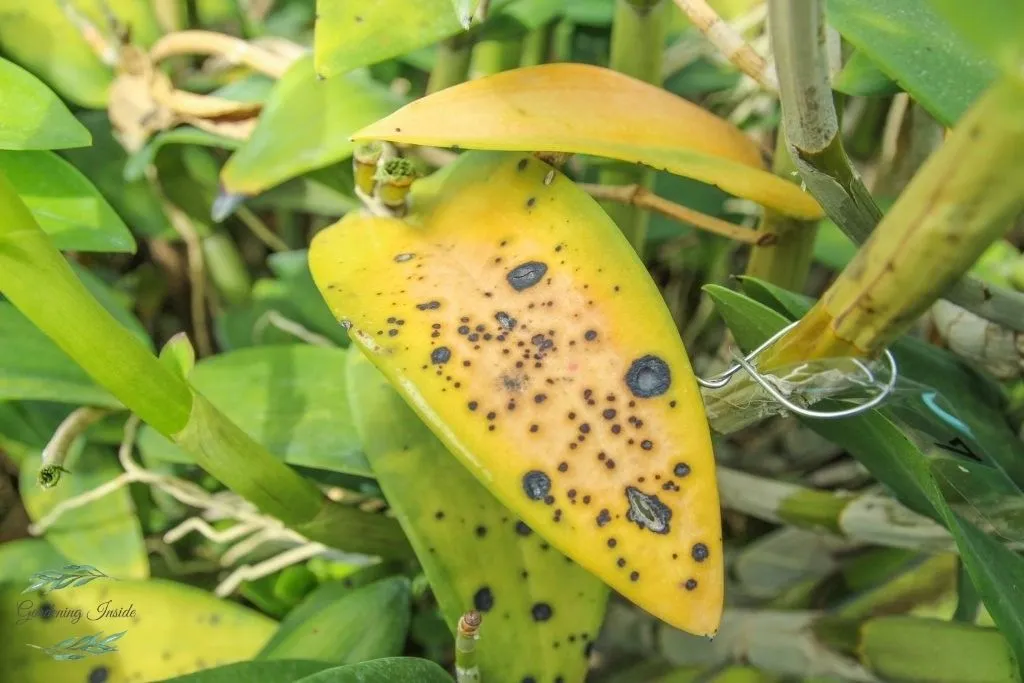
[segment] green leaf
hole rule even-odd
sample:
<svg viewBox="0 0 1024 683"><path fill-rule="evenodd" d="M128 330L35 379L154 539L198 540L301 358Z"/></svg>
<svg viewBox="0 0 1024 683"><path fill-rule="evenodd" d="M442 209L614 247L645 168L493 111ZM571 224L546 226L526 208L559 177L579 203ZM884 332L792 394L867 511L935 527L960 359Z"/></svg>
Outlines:
<svg viewBox="0 0 1024 683"><path fill-rule="evenodd" d="M102 111L87 111L79 114L79 119L92 135L93 146L62 152L62 155L89 179L123 219L134 233L152 237L165 237L178 236L170 224L159 201L143 177L125 178L125 169L129 159L124 149L113 136L111 126L107 113Z"/></svg>
<svg viewBox="0 0 1024 683"><path fill-rule="evenodd" d="M404 657L388 657L362 663L325 670L302 679L294 683L453 683L451 676L435 663L427 660Z"/></svg>
<svg viewBox="0 0 1024 683"><path fill-rule="evenodd" d="M280 345L239 350L207 358L197 363L189 378L193 386L240 428L270 451L290 464L367 476L371 476L349 414L349 404L345 389L345 353L340 349L303 345ZM152 428L146 427L140 432L139 445L146 457L191 464L191 457Z"/></svg>
<svg viewBox="0 0 1024 683"><path fill-rule="evenodd" d="M349 138L355 131L392 112L403 103L402 99L364 73L353 73L326 80L318 79L313 69L311 55L296 61L276 84L261 113L257 126L249 138L229 159L221 174L224 189L232 194L254 195L306 172L327 166L350 156L355 145Z"/></svg>
<svg viewBox="0 0 1024 683"><path fill-rule="evenodd" d="M87 178L68 162L53 152L45 151L0 151L0 171L6 175L41 227L50 237L56 247L63 250L135 253L136 245L131 233L118 216Z"/></svg>
<svg viewBox="0 0 1024 683"><path fill-rule="evenodd" d="M938 13L964 38L980 53L985 55L1009 74L1019 73L1024 61L1024 4L1017 0L972 0L968 2L961 0L928 0Z"/></svg>
<svg viewBox="0 0 1024 683"><path fill-rule="evenodd" d="M349 348L348 385L355 421L379 484L394 509L421 562L450 630L454 629L462 613L473 608L484 612L483 636L477 645L477 657L483 680L582 680L587 667L586 650L601 626L608 590L601 581L553 549L512 514L450 454L356 346ZM539 623L533 616L537 605L550 606L552 618ZM534 655L521 657L524 647Z"/></svg>
<svg viewBox="0 0 1024 683"><path fill-rule="evenodd" d="M62 566L67 563L67 559L47 541L40 538L26 538L0 543L0 584L9 582L20 589L25 587L25 583L33 574Z"/></svg>
<svg viewBox="0 0 1024 683"><path fill-rule="evenodd" d="M259 659L312 659L340 664L352 664L378 658L399 655L403 650L410 619L410 585L406 577L396 576L382 579L351 591L342 581L324 584L307 596L295 611L302 610L300 619L291 614L282 621L277 634L258 655Z"/></svg>
<svg viewBox="0 0 1024 683"><path fill-rule="evenodd" d="M411 3L380 2L373 0L318 0L314 42L315 71L322 77L329 78L427 46L461 32L463 28L452 7L453 0L422 0Z"/></svg>
<svg viewBox="0 0 1024 683"><path fill-rule="evenodd" d="M280 209L339 217L350 211L362 207L362 203L354 195L354 185L353 172L351 163L343 162L312 171L269 189L246 203L254 209Z"/></svg>
<svg viewBox="0 0 1024 683"><path fill-rule="evenodd" d="M852 44L945 126L952 126L976 98L994 79L996 72L994 64L978 57L974 51L930 5L929 0L827 0L828 19L844 38Z"/></svg>
<svg viewBox="0 0 1024 683"><path fill-rule="evenodd" d="M131 40L136 45L147 48L160 36L161 30L151 3L134 0L79 0L73 3L66 3L56 0L32 0L28 2L0 2L0 42L7 57L20 64L51 86L59 95L79 105L90 108L102 108L106 105L109 86L113 77L113 70L101 62L80 32L61 7L68 4L91 22L108 41L114 40L103 8L105 4L122 23L131 27Z"/></svg>
<svg viewBox="0 0 1024 683"><path fill-rule="evenodd" d="M260 661L248 661L219 666L183 676L178 676L164 680L163 683L289 683L331 667L331 663L297 659L295 660Z"/></svg>
<svg viewBox="0 0 1024 683"><path fill-rule="evenodd" d="M108 575L117 578L145 578L149 576L149 562L141 528L128 488L121 488L108 495L66 513L47 531L45 537L57 550L72 561L95 566ZM38 456L27 458L21 465L19 489L26 508L33 522L37 522L61 502L94 489L115 478L121 471L107 449L86 445L76 457L69 457L65 466L71 473L63 475L58 486L43 490L36 481L41 460Z"/></svg>
<svg viewBox="0 0 1024 683"><path fill-rule="evenodd" d="M128 157L123 169L123 178L128 181L135 181L143 178L147 167L155 162L157 155L164 146L174 144L191 145L230 150L235 150L242 144L240 140L220 136L210 132L187 126L183 126L174 129L163 131L149 139L143 147Z"/></svg>
<svg viewBox="0 0 1024 683"><path fill-rule="evenodd" d="M0 150L44 150L86 146L90 144L89 132L78 122L60 99L43 83L30 73L17 65L0 57L0 134Z"/></svg>
<svg viewBox="0 0 1024 683"><path fill-rule="evenodd" d="M289 300L298 310L302 321L313 330L327 337L342 347L349 344L348 336L343 327L339 325L317 289L310 272L308 258L308 249L286 252L281 252L271 255L267 261L270 268L285 286Z"/></svg>
<svg viewBox="0 0 1024 683"><path fill-rule="evenodd" d="M934 466L917 445L893 419L889 409L873 409L855 417L825 420L800 418L802 422L824 437L844 447L880 481L892 489L909 507L943 522L953 535L964 563L989 612L1016 654L1019 662L1024 662L1024 582L1024 559L953 511L947 503L933 474ZM725 288L710 285L704 288L714 300L741 347L747 352L761 343L788 322L786 318L763 305Z"/></svg>
<svg viewBox="0 0 1024 683"><path fill-rule="evenodd" d="M0 301L0 400L20 399L56 401L64 403L91 405L115 408L120 406L120 402L104 389L100 387L68 356L11 304Z"/></svg>
<svg viewBox="0 0 1024 683"><path fill-rule="evenodd" d="M838 91L849 95L870 97L891 95L900 92L900 87L879 68L864 52L857 50L850 57L833 81L833 88Z"/></svg>

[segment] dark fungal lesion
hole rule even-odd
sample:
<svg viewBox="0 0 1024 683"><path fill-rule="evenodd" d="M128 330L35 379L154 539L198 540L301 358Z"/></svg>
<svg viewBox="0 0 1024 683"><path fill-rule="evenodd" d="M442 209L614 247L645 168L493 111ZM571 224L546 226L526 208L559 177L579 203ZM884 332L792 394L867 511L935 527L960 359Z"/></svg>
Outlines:
<svg viewBox="0 0 1024 683"><path fill-rule="evenodd" d="M646 529L657 534L667 534L670 529L671 509L659 500L657 496L652 494L647 494L634 487L630 486L625 488L628 505L627 519L635 523L642 529Z"/></svg>
<svg viewBox="0 0 1024 683"><path fill-rule="evenodd" d="M494 607L494 596L490 587L486 586L483 586L477 590L473 597L474 608L481 612L488 612Z"/></svg>
<svg viewBox="0 0 1024 683"><path fill-rule="evenodd" d="M431 363L437 365L446 363L452 358L451 350L447 347L443 346L441 347L437 347L430 353Z"/></svg>
<svg viewBox="0 0 1024 683"><path fill-rule="evenodd" d="M407 262L411 260L415 257L415 253L399 253L394 258L395 263L403 263Z"/></svg>
<svg viewBox="0 0 1024 683"><path fill-rule="evenodd" d="M697 562L703 562L709 557L709 550L705 543L697 543L692 547L691 554L692 558Z"/></svg>
<svg viewBox="0 0 1024 683"><path fill-rule="evenodd" d="M654 355L648 354L633 361L625 376L625 383L635 397L642 398L650 398L664 394L669 388L671 384L671 373L669 367L665 361Z"/></svg>
<svg viewBox="0 0 1024 683"><path fill-rule="evenodd" d="M531 470L524 475L522 481L523 490L531 500L543 500L550 498L551 480L547 474L538 470Z"/></svg>
<svg viewBox="0 0 1024 683"><path fill-rule="evenodd" d="M553 610L549 603L543 602L537 602L531 608L531 615L534 621L540 622L549 620L553 614Z"/></svg>
<svg viewBox="0 0 1024 683"><path fill-rule="evenodd" d="M506 279L515 291L522 291L537 284L542 279L548 268L546 264L538 261L531 261L522 264L514 268L507 274Z"/></svg>

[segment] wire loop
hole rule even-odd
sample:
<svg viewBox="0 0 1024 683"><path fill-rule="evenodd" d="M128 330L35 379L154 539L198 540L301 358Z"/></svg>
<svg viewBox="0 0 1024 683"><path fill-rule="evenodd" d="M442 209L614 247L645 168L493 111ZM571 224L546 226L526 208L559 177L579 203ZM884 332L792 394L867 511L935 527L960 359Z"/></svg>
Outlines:
<svg viewBox="0 0 1024 683"><path fill-rule="evenodd" d="M795 414L806 417L822 419L835 419L857 415L878 405L890 395L895 388L898 372L896 359L887 348L884 353L890 369L890 376L888 381L878 394L865 402L849 408L832 411L816 411L796 404L783 394L762 374L752 365L752 361L761 353L777 341L800 321L793 322L781 329L751 352L743 357L737 357L735 363L721 373L707 379L698 377L697 381L700 386L711 389L719 389L726 385L739 370L745 370L757 384L785 408ZM858 359L851 359L854 364L862 370L871 384L876 382L875 375L867 365Z"/></svg>

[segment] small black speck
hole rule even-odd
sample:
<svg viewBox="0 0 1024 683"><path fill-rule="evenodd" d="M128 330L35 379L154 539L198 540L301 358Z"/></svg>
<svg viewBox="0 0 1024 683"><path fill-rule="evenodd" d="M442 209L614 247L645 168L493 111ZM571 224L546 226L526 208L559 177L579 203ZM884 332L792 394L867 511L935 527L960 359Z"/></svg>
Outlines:
<svg viewBox="0 0 1024 683"><path fill-rule="evenodd" d="M568 465L567 463L563 461L558 466L558 471L562 472L566 472L568 469Z"/></svg>
<svg viewBox="0 0 1024 683"><path fill-rule="evenodd" d="M590 432L590 425L587 423L582 423L579 427L579 431L584 434L586 434Z"/></svg>
<svg viewBox="0 0 1024 683"><path fill-rule="evenodd" d="M529 429L530 433L535 433L539 430L539 426L536 424L532 424Z"/></svg>
<svg viewBox="0 0 1024 683"><path fill-rule="evenodd" d="M598 527L602 527L611 521L610 513L608 509L602 509L599 513L596 518L596 522Z"/></svg>
<svg viewBox="0 0 1024 683"><path fill-rule="evenodd" d="M475 401L469 401L467 405L469 409L469 410L474 411L477 409L478 405L479 404Z"/></svg>
<svg viewBox="0 0 1024 683"><path fill-rule="evenodd" d="M399 329L391 329L389 330L388 331L388 336L394 337L395 336L399 333Z"/></svg>
<svg viewBox="0 0 1024 683"><path fill-rule="evenodd" d="M488 420L494 420L496 417L496 413L492 411L487 413L486 418Z"/></svg>
<svg viewBox="0 0 1024 683"><path fill-rule="evenodd" d="M482 538L486 536L487 530L486 526L480 525L475 528L475 533L477 537Z"/></svg>
<svg viewBox="0 0 1024 683"><path fill-rule="evenodd" d="M446 514L442 511L440 510L435 513L435 519L440 520L444 519L445 515Z"/></svg>
<svg viewBox="0 0 1024 683"><path fill-rule="evenodd" d="M528 162L528 158L524 158L519 161L517 165L517 169L520 171L524 170L527 166Z"/></svg>
<svg viewBox="0 0 1024 683"><path fill-rule="evenodd" d="M537 199L533 197L529 197L526 203L526 207L528 208L532 208L535 204Z"/></svg>
<svg viewBox="0 0 1024 683"><path fill-rule="evenodd" d="M597 332L594 330L587 330L584 335L584 338L588 341L594 341L597 337Z"/></svg>
<svg viewBox="0 0 1024 683"><path fill-rule="evenodd" d="M639 580L639 572L635 571L631 571L629 579L634 582L635 582Z"/></svg>
<svg viewBox="0 0 1024 683"><path fill-rule="evenodd" d="M703 562L709 557L709 551L706 545L702 543L697 543L692 547L691 555L696 562Z"/></svg>
<svg viewBox="0 0 1024 683"><path fill-rule="evenodd" d="M461 326L457 328L457 332L461 335L465 335L469 334L470 330L470 328L466 325L461 325Z"/></svg>
<svg viewBox="0 0 1024 683"><path fill-rule="evenodd" d="M605 464L606 468L610 470L615 468L615 460L610 458L605 461Z"/></svg>
<svg viewBox="0 0 1024 683"><path fill-rule="evenodd" d="M614 538L609 538L607 541L607 546L610 548L615 548L617 544L617 540Z"/></svg>
<svg viewBox="0 0 1024 683"><path fill-rule="evenodd" d="M87 683L106 683L109 679L109 669L105 666L99 666L91 669L87 676Z"/></svg>
<svg viewBox="0 0 1024 683"><path fill-rule="evenodd" d="M673 473L678 477L684 477L690 474L691 468L685 463L677 463L674 468Z"/></svg>
<svg viewBox="0 0 1024 683"><path fill-rule="evenodd" d="M553 504L555 500L553 496L549 495L546 495L544 499L545 504L549 505Z"/></svg>
<svg viewBox="0 0 1024 683"><path fill-rule="evenodd" d="M625 558L618 558L616 562L617 566L621 568L626 566L626 562Z"/></svg>
<svg viewBox="0 0 1024 683"><path fill-rule="evenodd" d="M591 500L591 496L589 495L584 495L582 499L583 503L586 504L590 504Z"/></svg>
<svg viewBox="0 0 1024 683"><path fill-rule="evenodd" d="M695 590L698 585L696 579L690 578L684 583L684 587L687 591L691 591Z"/></svg>
<svg viewBox="0 0 1024 683"><path fill-rule="evenodd" d="M654 447L652 441L648 440L643 440L641 443L641 448L645 450L650 450Z"/></svg>
<svg viewBox="0 0 1024 683"><path fill-rule="evenodd" d="M534 399L535 403L541 403L547 399L547 395L543 393L539 393L534 396Z"/></svg>
<svg viewBox="0 0 1024 683"><path fill-rule="evenodd" d="M611 431L613 434L617 434L621 432L621 425L616 424L611 427Z"/></svg>
<svg viewBox="0 0 1024 683"><path fill-rule="evenodd" d="M548 603L538 602L533 605L531 609L531 613L534 620L540 622L549 620L554 612Z"/></svg>
<svg viewBox="0 0 1024 683"><path fill-rule="evenodd" d="M614 418L617 414L615 409L608 408L610 409L606 409L601 413L604 418L609 420Z"/></svg>
<svg viewBox="0 0 1024 683"><path fill-rule="evenodd" d="M526 536L531 535L532 531L528 525L521 521L517 521L515 527L516 533L522 536Z"/></svg>

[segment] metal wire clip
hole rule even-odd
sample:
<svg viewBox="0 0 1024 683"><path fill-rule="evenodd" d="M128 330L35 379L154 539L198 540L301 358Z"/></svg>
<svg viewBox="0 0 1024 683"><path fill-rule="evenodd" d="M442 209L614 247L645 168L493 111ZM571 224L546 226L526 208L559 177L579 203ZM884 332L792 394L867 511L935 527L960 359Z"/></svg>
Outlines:
<svg viewBox="0 0 1024 683"><path fill-rule="evenodd" d="M738 371L745 370L757 384L789 411L805 417L831 419L853 416L866 411L878 405L891 394L897 381L898 367L894 356L887 348L884 353L890 369L890 378L881 391L866 402L850 408L833 411L819 411L808 409L793 402L783 394L755 368L751 363L758 355L777 341L791 329L798 324L799 319L784 327L747 355L736 359L736 362L723 372L708 379L697 377L698 384L705 388L716 389L724 387ZM869 382L874 384L876 380L875 375L866 364L857 359L849 359L864 372Z"/></svg>

